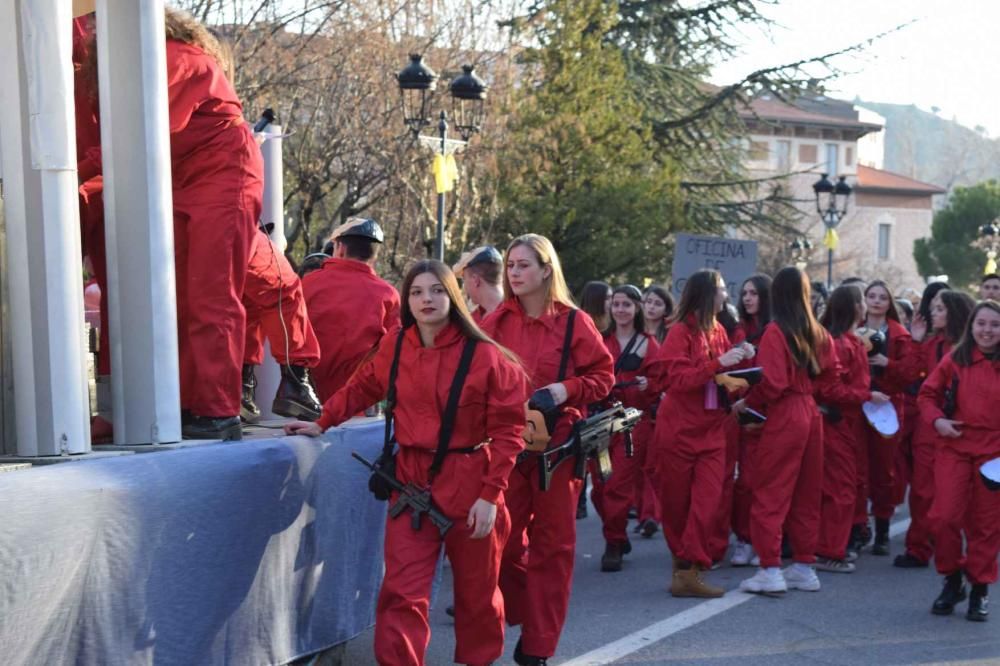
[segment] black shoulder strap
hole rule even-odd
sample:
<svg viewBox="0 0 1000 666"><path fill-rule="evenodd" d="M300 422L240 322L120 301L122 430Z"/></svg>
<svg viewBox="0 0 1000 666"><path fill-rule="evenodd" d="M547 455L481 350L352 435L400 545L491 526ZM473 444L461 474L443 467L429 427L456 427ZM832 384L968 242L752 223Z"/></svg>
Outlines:
<svg viewBox="0 0 1000 666"><path fill-rule="evenodd" d="M944 340L942 339L937 342L936 349L936 358L939 363L943 357L943 352Z"/></svg>
<svg viewBox="0 0 1000 666"><path fill-rule="evenodd" d="M391 454L394 444L391 435L392 426L396 401L396 381L403 340L407 329L400 330L396 340L392 362L390 367L385 414L385 430L384 437L383 456L387 456Z"/></svg>
<svg viewBox="0 0 1000 666"><path fill-rule="evenodd" d="M637 330L630 339L626 346L622 351L614 365L613 372L617 375L626 356L627 356L632 352L634 347L638 347L635 344L640 334Z"/></svg>
<svg viewBox="0 0 1000 666"><path fill-rule="evenodd" d="M440 427L438 444L432 464L429 471L429 481L433 480L443 464L450 443L459 401L465 381L469 371L477 342L475 338L467 338L462 353L450 390L447 404Z"/></svg>
<svg viewBox="0 0 1000 666"><path fill-rule="evenodd" d="M561 382L565 379L571 352L571 346L573 334L575 318L577 313L577 309L573 308L569 311L567 322L560 364L556 382Z"/></svg>

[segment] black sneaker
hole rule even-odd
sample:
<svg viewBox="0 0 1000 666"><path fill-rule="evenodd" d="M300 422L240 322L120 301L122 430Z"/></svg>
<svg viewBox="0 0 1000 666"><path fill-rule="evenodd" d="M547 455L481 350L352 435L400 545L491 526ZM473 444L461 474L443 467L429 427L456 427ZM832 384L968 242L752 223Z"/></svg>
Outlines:
<svg viewBox="0 0 1000 666"><path fill-rule="evenodd" d="M968 610L966 616L967 620L979 622L984 622L988 620L988 586L985 584L973 584L969 600Z"/></svg>
<svg viewBox="0 0 1000 666"><path fill-rule="evenodd" d="M254 372L254 366L249 364L244 364L242 370L242 392L240 417L243 422L253 424L258 423L260 419L261 414L259 409L255 403L255 390L257 385L257 381Z"/></svg>
<svg viewBox="0 0 1000 666"><path fill-rule="evenodd" d="M513 657L515 662L520 666L547 666L547 657L534 656L523 653L521 646L521 640L520 637L516 645Z"/></svg>
<svg viewBox="0 0 1000 666"><path fill-rule="evenodd" d="M653 537L659 529L659 526L655 520L651 519L646 519L641 525L641 536L648 539Z"/></svg>
<svg viewBox="0 0 1000 666"><path fill-rule="evenodd" d="M242 440L242 426L238 416L213 418L209 417L193 416L190 421L182 426L182 438L187 439L201 439L231 441Z"/></svg>
<svg viewBox="0 0 1000 666"><path fill-rule="evenodd" d="M929 566L929 562L920 559L909 552L905 552L904 554L899 555L894 558L893 565L894 567L903 568L925 568Z"/></svg>
<svg viewBox="0 0 1000 666"><path fill-rule="evenodd" d="M966 588L963 581L962 572L960 571L951 574L945 577L945 582L942 591L938 597L934 602L932 608L932 613L938 615L948 615L952 614L956 605L967 598Z"/></svg>
<svg viewBox="0 0 1000 666"><path fill-rule="evenodd" d="M315 421L321 416L322 406L319 402L311 382L308 369L302 366L284 365L281 368L281 381L278 387L272 406L272 412L281 416L309 421Z"/></svg>
<svg viewBox="0 0 1000 666"><path fill-rule="evenodd" d="M871 551L873 555L880 556L886 556L890 554L889 543L889 519L876 518L876 527L874 541Z"/></svg>

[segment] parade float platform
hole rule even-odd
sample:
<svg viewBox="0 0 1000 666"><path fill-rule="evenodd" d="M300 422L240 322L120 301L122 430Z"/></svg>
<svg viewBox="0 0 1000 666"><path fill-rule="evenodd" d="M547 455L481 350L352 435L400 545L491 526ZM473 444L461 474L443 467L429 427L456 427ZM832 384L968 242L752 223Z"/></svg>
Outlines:
<svg viewBox="0 0 1000 666"><path fill-rule="evenodd" d="M323 438L277 437L278 430L260 430L244 442L132 447L144 453L80 457L67 464L40 465L0 475L0 503L4 517L0 531L0 640L5 664L91 664L105 666L144 664L283 664L348 641L373 624L376 596L383 572L382 549L386 504L374 500L367 489L368 471L349 456L352 450L374 459L382 448L383 422L379 419L358 419L326 433Z"/></svg>

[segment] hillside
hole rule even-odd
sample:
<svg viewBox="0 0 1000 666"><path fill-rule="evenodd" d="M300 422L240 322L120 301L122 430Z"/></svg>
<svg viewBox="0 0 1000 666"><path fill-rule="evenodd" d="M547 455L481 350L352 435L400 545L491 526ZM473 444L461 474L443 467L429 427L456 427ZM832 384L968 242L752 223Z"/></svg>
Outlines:
<svg viewBox="0 0 1000 666"><path fill-rule="evenodd" d="M911 105L888 104L858 100L854 102L874 111L886 118L885 157L885 169L947 188L957 185L970 185L992 178L1000 178L1000 140L989 138L984 131L977 131Z"/></svg>

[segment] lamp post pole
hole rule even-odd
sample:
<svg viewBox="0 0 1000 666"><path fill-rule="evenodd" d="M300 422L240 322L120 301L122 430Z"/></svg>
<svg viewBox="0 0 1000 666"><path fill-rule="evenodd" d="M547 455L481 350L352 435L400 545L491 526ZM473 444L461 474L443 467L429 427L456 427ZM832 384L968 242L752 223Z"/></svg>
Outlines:
<svg viewBox="0 0 1000 666"><path fill-rule="evenodd" d="M847 212L848 199L853 189L846 182L846 176L840 176L835 186L828 178L828 174L823 173L820 179L812 186L815 194L817 210L823 222L826 231L824 242L828 250L827 288L832 290L833 284L833 253L838 241L836 229ZM827 206L823 206L822 195L828 195Z"/></svg>
<svg viewBox="0 0 1000 666"><path fill-rule="evenodd" d="M444 188L438 188L437 201L437 226L435 248L435 259L444 262L444 225L445 193ZM447 153L447 139L448 125L446 112L442 110L440 113L438 127L440 139L440 154L443 158Z"/></svg>

